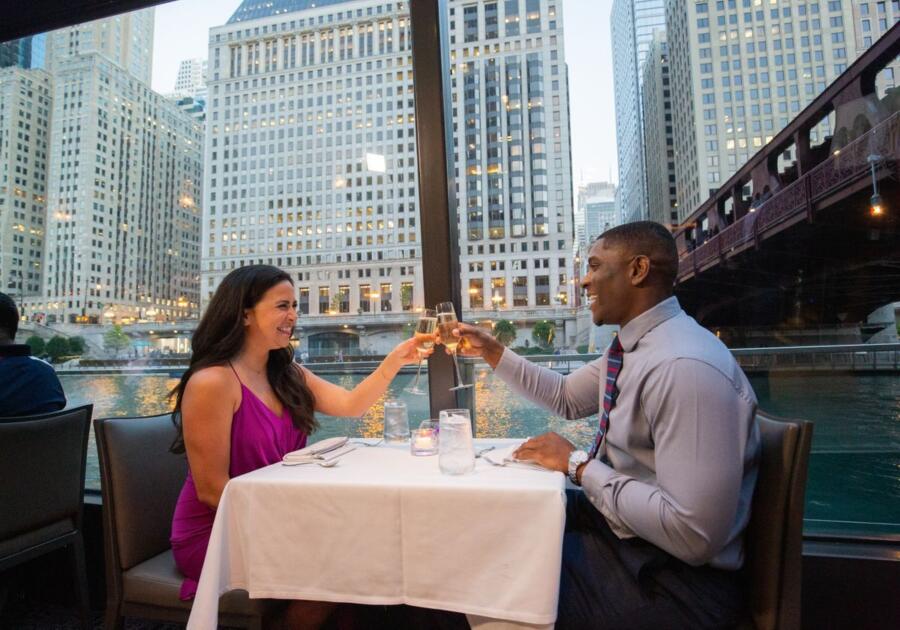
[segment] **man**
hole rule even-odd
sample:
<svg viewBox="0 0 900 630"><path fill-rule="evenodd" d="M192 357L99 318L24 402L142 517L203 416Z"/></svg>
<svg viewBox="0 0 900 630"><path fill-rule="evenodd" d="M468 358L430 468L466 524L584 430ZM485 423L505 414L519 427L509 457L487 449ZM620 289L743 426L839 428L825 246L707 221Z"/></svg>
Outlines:
<svg viewBox="0 0 900 630"><path fill-rule="evenodd" d="M52 366L31 355L30 346L13 344L18 329L19 313L14 301L6 294L0 293L0 417L24 416L49 412L65 408L66 399L61 385Z"/></svg>
<svg viewBox="0 0 900 630"><path fill-rule="evenodd" d="M682 311L672 292L678 266L674 239L664 227L652 222L635 222L607 230L592 244L582 285L587 291L594 324L620 325L620 332L602 358L564 376L526 361L474 326L460 324L458 333L469 342L465 354L483 357L515 392L569 419L599 414L599 429L589 455L554 432L525 441L515 455L568 475L584 492L569 492L557 628L679 628L730 627L742 618L743 600L737 573L743 562L743 532L747 524L757 470L759 431L755 421L756 397L726 346Z"/></svg>

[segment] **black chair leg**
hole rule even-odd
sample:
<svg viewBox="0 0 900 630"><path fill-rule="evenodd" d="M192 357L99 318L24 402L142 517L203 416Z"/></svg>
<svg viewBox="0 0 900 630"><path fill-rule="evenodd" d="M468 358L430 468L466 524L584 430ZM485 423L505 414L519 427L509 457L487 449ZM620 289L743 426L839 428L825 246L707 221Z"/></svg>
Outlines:
<svg viewBox="0 0 900 630"><path fill-rule="evenodd" d="M79 610L82 626L84 630L88 630L92 627L90 611L90 606L83 538L81 532L78 531L73 542L69 547L72 566L76 584L76 594L78 601Z"/></svg>

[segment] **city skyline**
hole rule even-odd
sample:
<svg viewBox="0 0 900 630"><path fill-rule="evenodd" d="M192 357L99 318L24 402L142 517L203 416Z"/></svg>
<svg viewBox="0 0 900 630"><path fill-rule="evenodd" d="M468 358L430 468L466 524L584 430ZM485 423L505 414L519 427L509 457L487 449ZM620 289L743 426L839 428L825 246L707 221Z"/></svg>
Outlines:
<svg viewBox="0 0 900 630"><path fill-rule="evenodd" d="M572 130L572 170L573 188L582 183L599 182L618 183L612 69L612 47L609 35L609 22L612 0L560 0L563 6L564 29L566 33L565 52L569 75ZM207 0L180 0L155 6L156 20L152 88L163 95L173 91L181 61L193 58L206 59L208 55L208 29L225 24L241 3L237 0L218 2ZM603 36L595 37L598 29Z"/></svg>

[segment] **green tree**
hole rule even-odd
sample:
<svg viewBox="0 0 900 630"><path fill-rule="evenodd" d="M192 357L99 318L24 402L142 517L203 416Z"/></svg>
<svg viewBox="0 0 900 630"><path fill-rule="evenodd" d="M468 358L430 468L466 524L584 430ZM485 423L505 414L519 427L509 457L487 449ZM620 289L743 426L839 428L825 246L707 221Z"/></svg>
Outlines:
<svg viewBox="0 0 900 630"><path fill-rule="evenodd" d="M71 354L76 355L80 355L84 353L85 349L85 341L83 337L79 336L75 336L68 339L69 345L69 350Z"/></svg>
<svg viewBox="0 0 900 630"><path fill-rule="evenodd" d="M66 338L59 336L54 336L47 342L45 350L53 362L55 362L60 358L69 354L69 344Z"/></svg>
<svg viewBox="0 0 900 630"><path fill-rule="evenodd" d="M532 331L532 339L543 348L551 348L555 333L555 324L547 320L543 320L535 324Z"/></svg>
<svg viewBox="0 0 900 630"><path fill-rule="evenodd" d="M30 347L31 354L36 356L40 356L44 354L46 345L42 338L38 336L34 335L27 339L25 343Z"/></svg>
<svg viewBox="0 0 900 630"><path fill-rule="evenodd" d="M128 349L131 345L131 340L123 331L120 325L117 324L104 334L104 348L108 351L112 351L117 357L122 350Z"/></svg>
<svg viewBox="0 0 900 630"><path fill-rule="evenodd" d="M517 333L515 325L510 320L502 319L494 323L493 332L494 337L502 344L508 348L516 339Z"/></svg>

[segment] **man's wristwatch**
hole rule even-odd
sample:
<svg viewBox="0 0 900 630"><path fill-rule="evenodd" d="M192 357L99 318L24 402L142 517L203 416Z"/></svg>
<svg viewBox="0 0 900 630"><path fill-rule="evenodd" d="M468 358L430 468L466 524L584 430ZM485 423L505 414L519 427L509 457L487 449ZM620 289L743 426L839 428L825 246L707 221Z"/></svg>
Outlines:
<svg viewBox="0 0 900 630"><path fill-rule="evenodd" d="M577 478L577 471L580 466L588 461L589 459L588 453L582 450L575 450L571 452L568 461L568 477L574 484L579 485L580 484Z"/></svg>

